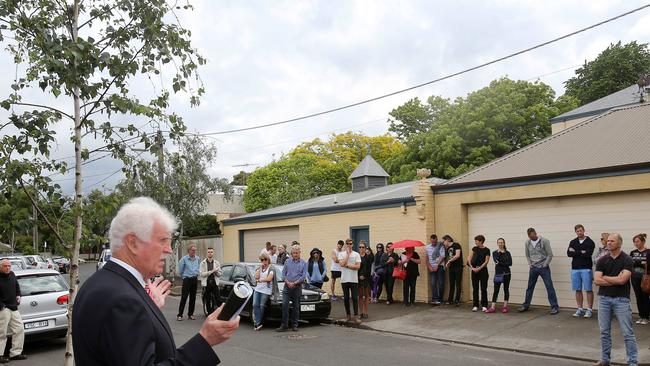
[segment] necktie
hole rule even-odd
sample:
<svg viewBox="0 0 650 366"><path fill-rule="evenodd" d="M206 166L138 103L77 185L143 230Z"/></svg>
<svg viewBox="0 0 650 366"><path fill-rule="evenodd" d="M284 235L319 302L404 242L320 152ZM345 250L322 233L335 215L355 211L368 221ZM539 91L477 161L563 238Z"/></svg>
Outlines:
<svg viewBox="0 0 650 366"><path fill-rule="evenodd" d="M150 283L147 283L144 288L146 293L147 293L152 300L154 300L154 297L150 288Z"/></svg>

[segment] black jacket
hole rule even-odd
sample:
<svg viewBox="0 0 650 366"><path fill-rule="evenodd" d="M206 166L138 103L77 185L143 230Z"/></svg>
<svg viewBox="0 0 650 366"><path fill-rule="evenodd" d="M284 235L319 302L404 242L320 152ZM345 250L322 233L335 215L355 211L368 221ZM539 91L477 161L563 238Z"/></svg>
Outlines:
<svg viewBox="0 0 650 366"><path fill-rule="evenodd" d="M595 243L587 235L581 245L577 237L572 240L571 241L567 250L567 255L572 258L572 269L576 270L579 269L592 269L593 265L592 255L594 251L595 247ZM569 250L573 247L574 251Z"/></svg>
<svg viewBox="0 0 650 366"><path fill-rule="evenodd" d="M0 310L4 309L5 307L13 311L17 311L18 307L16 296L21 296L20 287L13 270L7 274L0 273Z"/></svg>
<svg viewBox="0 0 650 366"><path fill-rule="evenodd" d="M210 345L198 333L180 348L176 348L171 330L163 314L147 294L139 282L125 269L110 260L105 266L90 277L79 290L74 306L72 328L75 363L80 366L91 365L206 365L213 366L221 362Z"/></svg>

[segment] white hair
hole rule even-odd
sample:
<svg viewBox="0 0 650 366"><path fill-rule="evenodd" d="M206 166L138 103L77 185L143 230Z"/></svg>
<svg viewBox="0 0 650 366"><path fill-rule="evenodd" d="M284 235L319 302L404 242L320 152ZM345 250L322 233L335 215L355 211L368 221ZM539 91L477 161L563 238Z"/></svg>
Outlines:
<svg viewBox="0 0 650 366"><path fill-rule="evenodd" d="M156 222L166 229L170 233L175 231L177 227L177 221L171 213L152 199L148 197L137 197L130 200L129 202L122 206L112 221L109 231L109 240L112 251L117 251L122 247L124 239L128 234L134 234L139 238L143 240L149 240Z"/></svg>

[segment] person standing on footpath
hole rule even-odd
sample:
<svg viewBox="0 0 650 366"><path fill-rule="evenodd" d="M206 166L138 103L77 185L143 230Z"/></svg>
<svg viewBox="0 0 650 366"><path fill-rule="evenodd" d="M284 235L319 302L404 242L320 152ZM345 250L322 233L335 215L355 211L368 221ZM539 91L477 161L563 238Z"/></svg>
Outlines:
<svg viewBox="0 0 650 366"><path fill-rule="evenodd" d="M384 252L384 247L383 243L377 243L376 246L376 252L374 255L373 271L372 276L372 280L371 303L377 303L382 293L384 281L385 268L383 267L381 262Z"/></svg>
<svg viewBox="0 0 650 366"><path fill-rule="evenodd" d="M399 257L394 251L392 242L388 242L386 245L386 252L382 256L381 262L384 269L384 280L386 287L386 304L389 305L394 302L393 296L393 292L394 284L395 280L392 275L395 267L399 260Z"/></svg>
<svg viewBox="0 0 650 366"><path fill-rule="evenodd" d="M342 270L341 281L344 297L344 303L346 314L346 318L342 321L347 322L353 321L358 325L361 321L358 317L358 271L361 265L361 259L359 253L353 251L353 242L351 239L347 239L345 243L345 250L340 253L338 258ZM354 317L351 317L350 304L350 298L352 298Z"/></svg>
<svg viewBox="0 0 650 366"><path fill-rule="evenodd" d="M504 292L504 303L502 309L502 313L508 313L509 287L511 276L512 257L506 246L505 239L499 238L497 241L498 249L493 252L492 255L495 265L494 286L494 290L491 307L485 313L494 313L496 310L496 305L501 284L503 284Z"/></svg>
<svg viewBox="0 0 650 366"><path fill-rule="evenodd" d="M551 308L550 314L555 315L559 313L559 308L556 293L552 282L551 271L549 266L553 257L551 246L549 240L538 235L534 228L527 229L528 239L525 243L525 254L530 268L527 288L524 302L518 312L523 312L528 311L531 303L537 279L541 276L546 288L548 298Z"/></svg>
<svg viewBox="0 0 650 366"><path fill-rule="evenodd" d="M646 241L646 234L642 233L643 234L638 234L633 237L633 242L636 249L631 251L630 256L634 263L633 271L631 279L631 283L635 294L639 317L635 324L647 325L650 317L650 299L648 294L641 290L641 285L642 279L647 270L647 258L650 254L650 250L647 249L645 245Z"/></svg>
<svg viewBox="0 0 650 366"><path fill-rule="evenodd" d="M446 260L445 267L449 275L449 283L450 285L448 299L448 303L456 306L460 305L462 282L463 267L462 260L462 249L459 243L454 242L452 237L448 235L443 236L443 240L446 250Z"/></svg>
<svg viewBox="0 0 650 366"><path fill-rule="evenodd" d="M441 304L442 298L444 295L444 289L445 277L444 262L446 250L443 242L438 242L437 234L432 234L430 237L430 241L425 248L425 260L429 274L431 291L431 305L436 306Z"/></svg>
<svg viewBox="0 0 650 366"><path fill-rule="evenodd" d="M360 308L360 318L363 319L368 317L368 308L370 300L371 290L371 277L372 265L374 261L374 257L369 248L367 248L367 243L362 240L359 244L359 254L361 258L361 264L358 272L358 276Z"/></svg>
<svg viewBox="0 0 650 366"><path fill-rule="evenodd" d="M256 285L254 289L253 300L253 316L254 328L257 332L262 329L265 309L269 298L273 293L274 288L275 268L271 263L270 258L267 254L261 254L259 257L261 264L255 271L255 275Z"/></svg>
<svg viewBox="0 0 650 366"><path fill-rule="evenodd" d="M630 298L630 281L634 265L632 258L621 250L623 240L620 234L614 233L609 235L607 242L610 253L597 261L596 267L595 283L600 286L598 292L599 300L598 315L601 343L601 359L593 366L609 366L611 361L611 350L612 346L611 335L611 322L614 314L618 320L624 340L628 365L633 366L638 365L638 351L632 323L632 312Z"/></svg>
<svg viewBox="0 0 650 366"><path fill-rule="evenodd" d="M271 255L272 243L268 241L265 243L265 247L262 248L260 252L260 255L265 253L265 254L269 255L269 258Z"/></svg>
<svg viewBox="0 0 650 366"><path fill-rule="evenodd" d="M570 241L567 251L567 255L572 258L571 280L573 290L575 294L577 309L573 316L578 317L591 318L593 313L593 305L594 297L592 285L593 283L593 272L592 274L593 262L592 257L595 247L595 243L587 236L585 236L585 229L583 225L577 224L574 228L577 237ZM588 307L584 310L583 306L583 289L587 294Z"/></svg>
<svg viewBox="0 0 650 366"><path fill-rule="evenodd" d="M479 303L479 286L480 288L480 304L483 312L487 312L488 301L487 296L487 290L489 275L487 267L490 259L490 250L484 246L485 238L483 235L478 235L474 239L476 243L467 259L467 264L471 270L471 279L473 290L473 306L472 311L478 311Z"/></svg>
<svg viewBox="0 0 650 366"><path fill-rule="evenodd" d="M22 353L24 342L24 327L22 319L18 309L21 297L20 287L15 275L11 270L11 262L7 259L0 260L0 349L4 352L0 357L0 363L6 363L12 360L24 360L28 358ZM12 342L9 354L9 358L3 357L7 339L7 330L12 331Z"/></svg>
<svg viewBox="0 0 650 366"><path fill-rule="evenodd" d="M195 308L195 304L198 281L200 258L196 254L196 246L191 244L188 250L188 254L181 258L179 262L178 272L182 279L182 293L177 318L178 321L182 321L186 302L189 296L188 318L191 320L195 320L194 312Z"/></svg>
<svg viewBox="0 0 650 366"><path fill-rule="evenodd" d="M277 258L275 263L279 265L284 265L288 257L285 244L280 244L278 247L278 253Z"/></svg>
<svg viewBox="0 0 650 366"><path fill-rule="evenodd" d="M308 273L309 283L315 287L322 288L324 282L327 277L326 274L326 268L324 260L322 256L322 251L317 248L313 248L310 253L310 257L308 261Z"/></svg>
<svg viewBox="0 0 650 366"><path fill-rule="evenodd" d="M199 275L203 289L203 301L206 301L206 307L208 314L211 314L215 309L221 305L219 286L219 278L222 274L220 264L217 260L214 259L214 249L211 247L207 249L207 258L200 262Z"/></svg>
<svg viewBox="0 0 650 366"><path fill-rule="evenodd" d="M332 280L330 287L331 295L330 297L332 301L336 301L339 299L335 294L336 279L341 278L341 267L339 263L339 253L343 252L344 240L338 240L336 248L331 251L330 255L331 263L330 267Z"/></svg>
<svg viewBox="0 0 650 366"><path fill-rule="evenodd" d="M416 294L416 282L419 275L419 265L421 261L418 253L416 252L414 247L407 247L403 253L398 264L403 265L406 270L407 274L406 278L403 282L403 298L404 306L408 307L414 305Z"/></svg>
<svg viewBox="0 0 650 366"><path fill-rule="evenodd" d="M302 291L302 285L308 274L307 263L300 258L301 254L301 249L299 245L293 245L291 249L291 258L285 262L282 272L284 280L282 312L282 321L281 326L275 330L281 332L287 331L289 326L289 321L291 321L291 327L292 331L297 331L300 312L300 306ZM290 306L293 307L290 315Z"/></svg>
<svg viewBox="0 0 650 366"><path fill-rule="evenodd" d="M592 258L594 266L600 258L605 257L603 256L609 255L609 250L607 246L607 240L610 234L608 233L602 233L601 236L600 243L601 241L601 246L596 249L598 250L595 250Z"/></svg>

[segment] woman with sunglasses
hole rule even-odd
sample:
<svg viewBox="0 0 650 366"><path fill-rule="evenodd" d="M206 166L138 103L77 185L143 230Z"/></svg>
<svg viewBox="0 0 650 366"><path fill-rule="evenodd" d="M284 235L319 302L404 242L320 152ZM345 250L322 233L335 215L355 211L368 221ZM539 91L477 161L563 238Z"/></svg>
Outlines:
<svg viewBox="0 0 650 366"><path fill-rule="evenodd" d="M255 275L256 283L257 283L254 289L253 302L253 318L255 331L259 331L262 327L262 321L264 316L264 312L269 298L272 294L273 288L273 281L275 273L275 269L270 263L270 258L268 254L262 253L259 257L261 264L256 270Z"/></svg>
<svg viewBox="0 0 650 366"><path fill-rule="evenodd" d="M359 244L359 254L361 258L361 265L358 272L359 285L360 315L360 319L368 318L368 306L370 301L371 283L371 271L374 258L372 253L367 246L366 242L362 240Z"/></svg>

